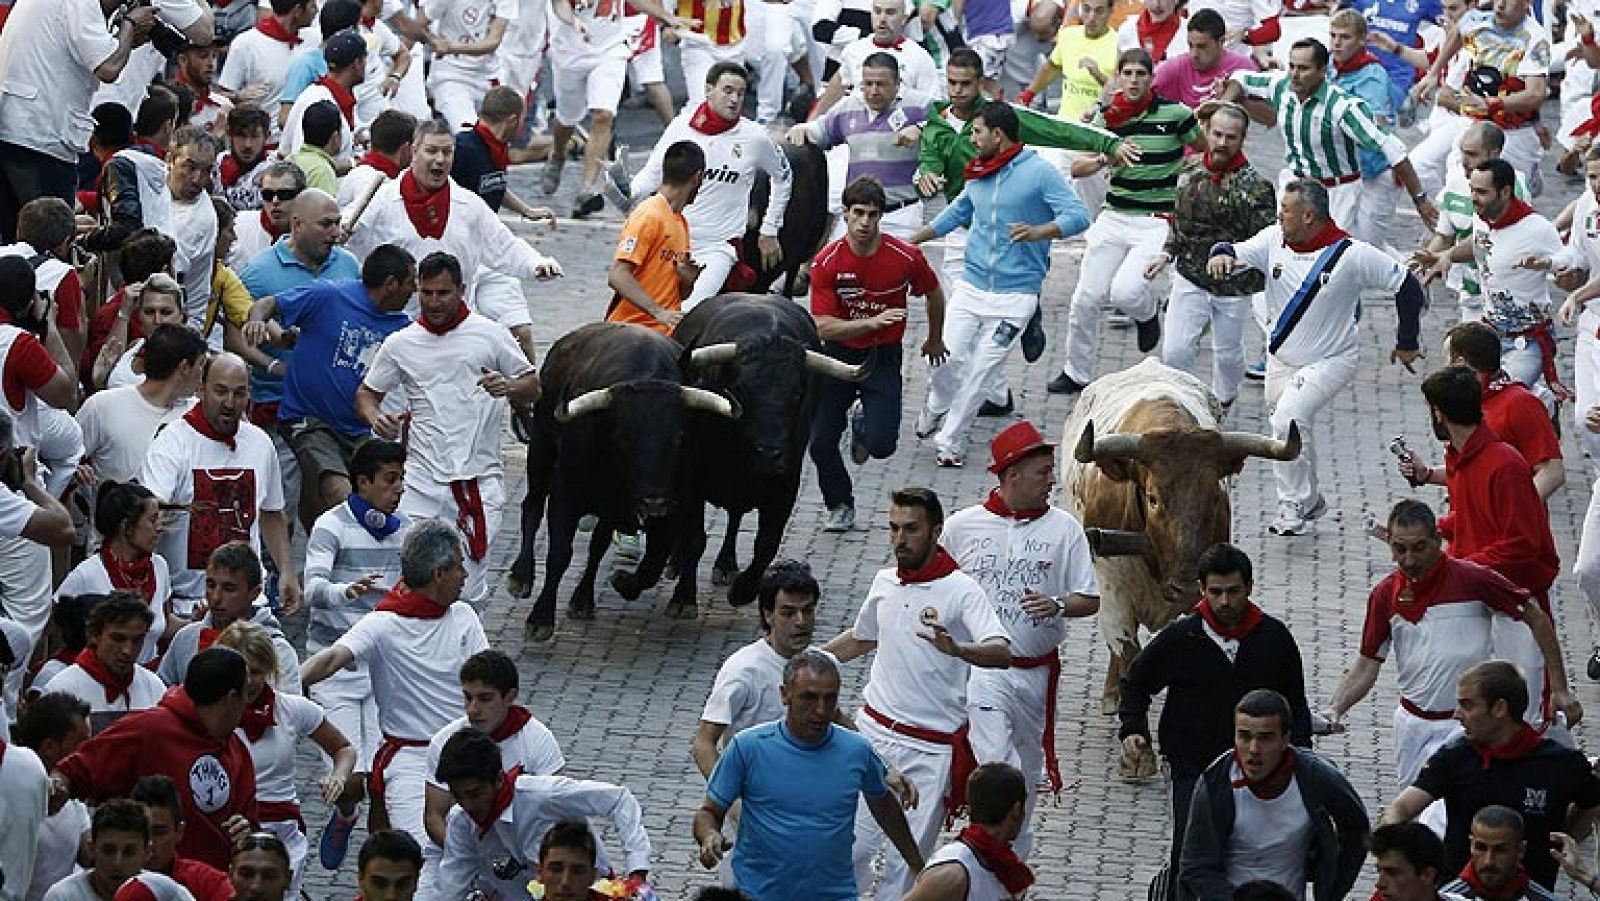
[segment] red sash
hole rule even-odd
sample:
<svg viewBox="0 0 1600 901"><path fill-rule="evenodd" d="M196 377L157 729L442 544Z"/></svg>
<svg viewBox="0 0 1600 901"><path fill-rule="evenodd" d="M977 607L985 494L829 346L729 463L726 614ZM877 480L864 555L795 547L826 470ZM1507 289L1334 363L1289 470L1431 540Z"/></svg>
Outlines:
<svg viewBox="0 0 1600 901"><path fill-rule="evenodd" d="M1053 793L1060 794L1064 784L1060 769L1055 743L1055 728L1059 681L1062 669L1059 649L1052 649L1049 653L1032 657L1012 657L1011 668L1018 669L1048 668L1048 678L1043 744L1046 771Z"/></svg>
<svg viewBox="0 0 1600 901"><path fill-rule="evenodd" d="M410 748L422 748L428 745L428 740L406 739L398 738L384 733L383 739L374 755L368 779L368 792L374 805L383 805L386 786L385 771L403 749Z"/></svg>
<svg viewBox="0 0 1600 901"><path fill-rule="evenodd" d="M978 764L970 743L970 725L964 723L960 729L951 734L896 721L866 704L862 709L867 716L891 732L930 743L949 746L952 750L952 757L944 801L946 816L945 829L951 828L966 807L966 788L968 779Z"/></svg>
<svg viewBox="0 0 1600 901"><path fill-rule="evenodd" d="M473 561L483 561L488 550L487 525L479 487L476 479L452 481L450 487L458 509L456 523L466 536L468 545L468 554Z"/></svg>

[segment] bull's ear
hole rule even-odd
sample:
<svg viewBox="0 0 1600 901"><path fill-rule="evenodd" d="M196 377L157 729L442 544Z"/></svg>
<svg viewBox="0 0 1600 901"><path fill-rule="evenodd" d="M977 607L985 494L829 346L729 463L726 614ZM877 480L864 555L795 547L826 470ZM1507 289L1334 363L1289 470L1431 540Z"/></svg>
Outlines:
<svg viewBox="0 0 1600 901"><path fill-rule="evenodd" d="M1115 481L1122 482L1130 481L1134 476L1132 469L1127 460L1118 459L1098 460L1095 464L1105 476Z"/></svg>
<svg viewBox="0 0 1600 901"><path fill-rule="evenodd" d="M1225 478L1230 477L1237 476L1242 470L1249 455L1234 455L1223 460L1220 469L1220 475Z"/></svg>

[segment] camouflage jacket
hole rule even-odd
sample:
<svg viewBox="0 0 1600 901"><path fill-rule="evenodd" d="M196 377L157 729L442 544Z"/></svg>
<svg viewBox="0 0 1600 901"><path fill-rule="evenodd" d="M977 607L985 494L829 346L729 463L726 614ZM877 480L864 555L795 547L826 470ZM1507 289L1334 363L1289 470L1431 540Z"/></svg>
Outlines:
<svg viewBox="0 0 1600 901"><path fill-rule="evenodd" d="M1177 272L1195 285L1213 294L1225 296L1249 295L1264 290L1264 274L1254 270L1245 270L1219 281L1206 274L1206 264L1214 243L1243 241L1273 223L1276 216L1275 192L1271 183L1248 164L1223 176L1220 183L1214 182L1203 164L1203 155L1195 154L1185 161L1178 177L1173 223L1164 250L1172 257Z"/></svg>

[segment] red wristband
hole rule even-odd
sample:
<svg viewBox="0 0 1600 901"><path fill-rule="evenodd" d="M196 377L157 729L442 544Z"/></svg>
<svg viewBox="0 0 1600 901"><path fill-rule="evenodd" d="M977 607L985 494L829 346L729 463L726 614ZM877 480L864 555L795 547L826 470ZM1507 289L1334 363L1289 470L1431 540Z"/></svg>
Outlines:
<svg viewBox="0 0 1600 901"><path fill-rule="evenodd" d="M1017 95L1017 100L1018 104L1025 107L1030 106L1036 96L1034 91L1030 89L1025 89Z"/></svg>

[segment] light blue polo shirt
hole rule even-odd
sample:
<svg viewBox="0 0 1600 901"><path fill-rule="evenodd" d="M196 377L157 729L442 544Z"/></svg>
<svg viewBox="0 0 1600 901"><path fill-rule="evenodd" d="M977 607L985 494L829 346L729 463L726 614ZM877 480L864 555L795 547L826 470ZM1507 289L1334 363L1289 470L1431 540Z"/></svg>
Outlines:
<svg viewBox="0 0 1600 901"><path fill-rule="evenodd" d="M250 261L238 275L254 300L284 292L316 280L360 280L361 265L350 252L341 247L335 247L319 269L314 271L299 261L289 248L290 236L286 235ZM283 395L283 379L256 372L252 367L250 378L251 400L253 404L279 403ZM286 368L293 352L264 344L260 348L270 356L284 361Z"/></svg>

